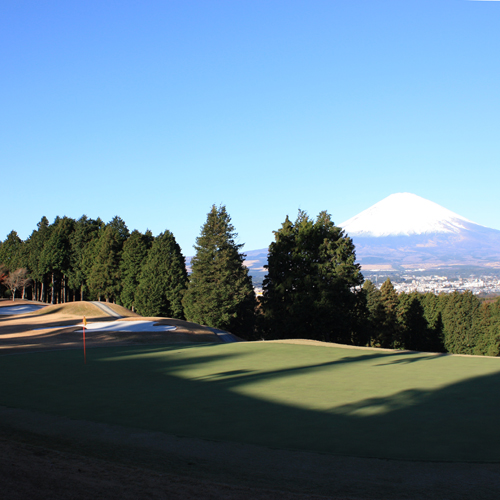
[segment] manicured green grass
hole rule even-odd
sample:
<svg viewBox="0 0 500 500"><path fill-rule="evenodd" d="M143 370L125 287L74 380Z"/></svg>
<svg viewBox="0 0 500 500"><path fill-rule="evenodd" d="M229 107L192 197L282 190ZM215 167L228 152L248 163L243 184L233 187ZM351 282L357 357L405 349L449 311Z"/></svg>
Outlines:
<svg viewBox="0 0 500 500"><path fill-rule="evenodd" d="M111 423L186 436L356 456L430 460L500 461L500 433L496 430L500 411L500 359L444 356L419 353L412 354L272 343L239 343L231 344L186 346L101 348L88 351L86 366L81 351L63 351L0 356L0 405L40 411L72 418Z"/></svg>

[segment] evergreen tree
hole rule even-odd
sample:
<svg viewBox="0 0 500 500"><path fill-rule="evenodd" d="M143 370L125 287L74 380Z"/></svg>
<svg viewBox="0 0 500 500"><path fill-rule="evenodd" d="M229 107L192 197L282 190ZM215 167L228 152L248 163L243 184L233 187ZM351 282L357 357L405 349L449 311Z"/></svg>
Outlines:
<svg viewBox="0 0 500 500"><path fill-rule="evenodd" d="M479 334L474 348L473 353L477 355L483 355L498 356L498 343L497 345L494 325L495 321L495 304L490 304L482 302L479 313L480 317L476 323L478 326L478 332Z"/></svg>
<svg viewBox="0 0 500 500"><path fill-rule="evenodd" d="M329 214L322 211L314 222L305 212L300 211L294 224L287 217L280 230L275 232L275 241L270 245L267 269L268 273L264 280L264 291L262 303L265 336L272 338L310 338L325 341L348 343L358 342L358 311L359 301L363 295L358 290L363 282L359 264L355 264L355 254L353 242L340 228L334 225Z"/></svg>
<svg viewBox="0 0 500 500"><path fill-rule="evenodd" d="M123 239L119 229L114 224L110 223L105 228L96 244L95 251L95 259L90 271L87 282L90 289L98 298L104 297L106 302L115 301L119 298L121 289L120 284L120 262L123 243Z"/></svg>
<svg viewBox="0 0 500 500"><path fill-rule="evenodd" d="M404 349L420 351L427 351L429 343L429 332L427 320L425 319L424 310L416 293L407 294L405 293L400 293L398 299L398 304L396 312L398 323L398 335L393 347Z"/></svg>
<svg viewBox="0 0 500 500"><path fill-rule="evenodd" d="M192 271L188 287L183 302L187 319L208 326L230 331L246 338L251 338L254 330L254 314L256 301L251 278L248 273L248 269L243 264L245 255L239 251L244 246L235 242L237 236L225 206L216 207L214 204L208 214L206 223L202 226L200 235L197 239L195 247L196 253L191 262Z"/></svg>
<svg viewBox="0 0 500 500"><path fill-rule="evenodd" d="M484 354L491 356L500 356L500 297L493 303L488 305L489 318L488 327L488 342L487 349L484 350Z"/></svg>
<svg viewBox="0 0 500 500"><path fill-rule="evenodd" d="M139 282L139 277L143 266L146 260L148 251L150 249L154 239L149 229L144 236L138 230L134 230L124 244L120 266L122 287L121 296L122 305L131 310L135 310L135 296Z"/></svg>
<svg viewBox="0 0 500 500"><path fill-rule="evenodd" d="M376 345L378 342L384 327L385 315L385 310L382 302L381 293L370 280L366 280L363 285L363 292L366 298L367 316L366 320L372 345Z"/></svg>
<svg viewBox="0 0 500 500"><path fill-rule="evenodd" d="M69 273L68 284L74 291L74 297L79 296L80 300L84 300L86 291L88 290L87 283L87 278L94 262L94 256L85 258L87 253L93 254L95 246L90 243L98 239L100 232L104 226L103 221L99 218L95 220L88 218L85 214L81 218L76 221L74 231L71 236L70 242L71 244L71 268Z"/></svg>
<svg viewBox="0 0 500 500"><path fill-rule="evenodd" d="M135 296L135 304L137 312L142 315L154 317L158 316L184 319L184 312L182 304L182 298L187 285L187 272L185 266L185 261L180 248L171 232L167 230L155 238L140 274L138 287Z"/></svg>
<svg viewBox="0 0 500 500"><path fill-rule="evenodd" d="M44 274L49 274L51 283L51 304L56 303L56 298L58 291L62 290L62 301L65 301L65 289L66 277L69 271L71 254L70 238L74 227L74 220L66 217L61 218L57 217L54 223L49 237L45 242L40 258L40 266Z"/></svg>
<svg viewBox="0 0 500 500"><path fill-rule="evenodd" d="M426 319L428 327L428 343L427 350L431 352L445 352L441 303L439 296L438 296L433 293L429 292L424 294L420 294L419 299L424 311L424 318Z"/></svg>
<svg viewBox="0 0 500 500"><path fill-rule="evenodd" d="M381 295L381 299L385 312L385 319L382 326L381 334L379 338L379 343L380 347L389 348L393 348L397 342L398 335L397 308L399 300L398 301L398 296L390 279L388 278L383 284L380 289Z"/></svg>
<svg viewBox="0 0 500 500"><path fill-rule="evenodd" d="M51 228L48 219L44 216L37 225L37 229L32 232L26 243L28 259L27 260L27 267L30 275L34 281L33 288L33 299L43 301L45 300L45 296L46 278L42 262L40 261L43 249L51 233Z"/></svg>
<svg viewBox="0 0 500 500"><path fill-rule="evenodd" d="M444 336L445 346L447 352L458 354L473 354L481 335L480 326L481 321L480 302L469 290L463 293L455 292L448 295L443 313Z"/></svg>
<svg viewBox="0 0 500 500"><path fill-rule="evenodd" d="M22 266L23 262L23 240L18 236L17 232L13 230L7 236L0 248L0 264L4 265L10 272L14 271Z"/></svg>

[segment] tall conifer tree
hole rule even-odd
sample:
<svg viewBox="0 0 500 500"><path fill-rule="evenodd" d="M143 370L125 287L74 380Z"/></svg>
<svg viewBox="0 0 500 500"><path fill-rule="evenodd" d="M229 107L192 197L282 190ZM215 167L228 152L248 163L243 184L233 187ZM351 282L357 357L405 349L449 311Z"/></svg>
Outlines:
<svg viewBox="0 0 500 500"><path fill-rule="evenodd" d="M121 301L123 306L130 309L135 310L135 296L139 282L140 275L142 268L146 261L148 250L150 249L154 239L150 231L147 231L145 236L135 229L123 245L122 259L120 264L122 289L121 294Z"/></svg>
<svg viewBox="0 0 500 500"><path fill-rule="evenodd" d="M381 294L381 299L385 312L385 317L379 338L379 346L386 348L393 348L398 341L399 327L397 320L398 295L395 290L391 280L388 278L382 285L380 290Z"/></svg>
<svg viewBox="0 0 500 500"><path fill-rule="evenodd" d="M95 258L88 277L88 284L90 289L99 299L104 297L106 301L115 301L120 295L121 286L120 281L120 260L123 243L123 239L118 228L110 222L105 228L97 241L95 249Z"/></svg>
<svg viewBox="0 0 500 500"><path fill-rule="evenodd" d="M251 338L253 334L256 301L251 278L244 264L245 255L239 251L244 246L235 242L237 235L225 206L217 207L213 205L195 245L196 253L191 262L192 272L186 294L183 301L187 319L205 325L229 331L247 338Z"/></svg>
<svg viewBox="0 0 500 500"><path fill-rule="evenodd" d="M185 266L185 260L173 234L167 230L155 238L140 274L138 287L135 296L135 306L138 313L144 316L159 316L184 319L184 313L182 303L182 298L187 285L187 272Z"/></svg>

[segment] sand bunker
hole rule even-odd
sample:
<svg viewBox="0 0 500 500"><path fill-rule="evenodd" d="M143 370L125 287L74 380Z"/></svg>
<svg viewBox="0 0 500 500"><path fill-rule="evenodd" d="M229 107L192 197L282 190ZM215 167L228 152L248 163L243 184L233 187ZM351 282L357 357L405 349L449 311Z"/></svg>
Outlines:
<svg viewBox="0 0 500 500"><path fill-rule="evenodd" d="M175 326L159 324L153 321L114 321L112 322L95 322L87 323L86 328L87 330L91 330L95 332L107 332L111 331L128 332L163 332L176 330ZM83 327L83 323L80 323L74 327Z"/></svg>
<svg viewBox="0 0 500 500"><path fill-rule="evenodd" d="M0 307L0 315L16 315L25 314L37 311L42 308L48 307L44 305L28 304L23 305L17 305Z"/></svg>

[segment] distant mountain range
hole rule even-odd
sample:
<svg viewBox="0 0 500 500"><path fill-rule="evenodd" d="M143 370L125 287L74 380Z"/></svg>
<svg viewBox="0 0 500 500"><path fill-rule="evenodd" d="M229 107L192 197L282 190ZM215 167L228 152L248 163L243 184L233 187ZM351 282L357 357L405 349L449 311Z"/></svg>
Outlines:
<svg viewBox="0 0 500 500"><path fill-rule="evenodd" d="M467 266L500 269L500 231L477 224L433 202L410 193L398 193L389 196L371 207L339 225L355 242L357 260L365 271L385 270L389 271L440 268L453 268L459 266ZM267 262L267 248L245 252L247 256L246 264L255 280L259 282L267 272L263 267Z"/></svg>
<svg viewBox="0 0 500 500"><path fill-rule="evenodd" d="M477 224L433 202L409 193L397 193L388 197L340 225L353 240L356 246L357 259L365 269L385 268L400 269L428 268L457 266L500 267L500 231Z"/></svg>

